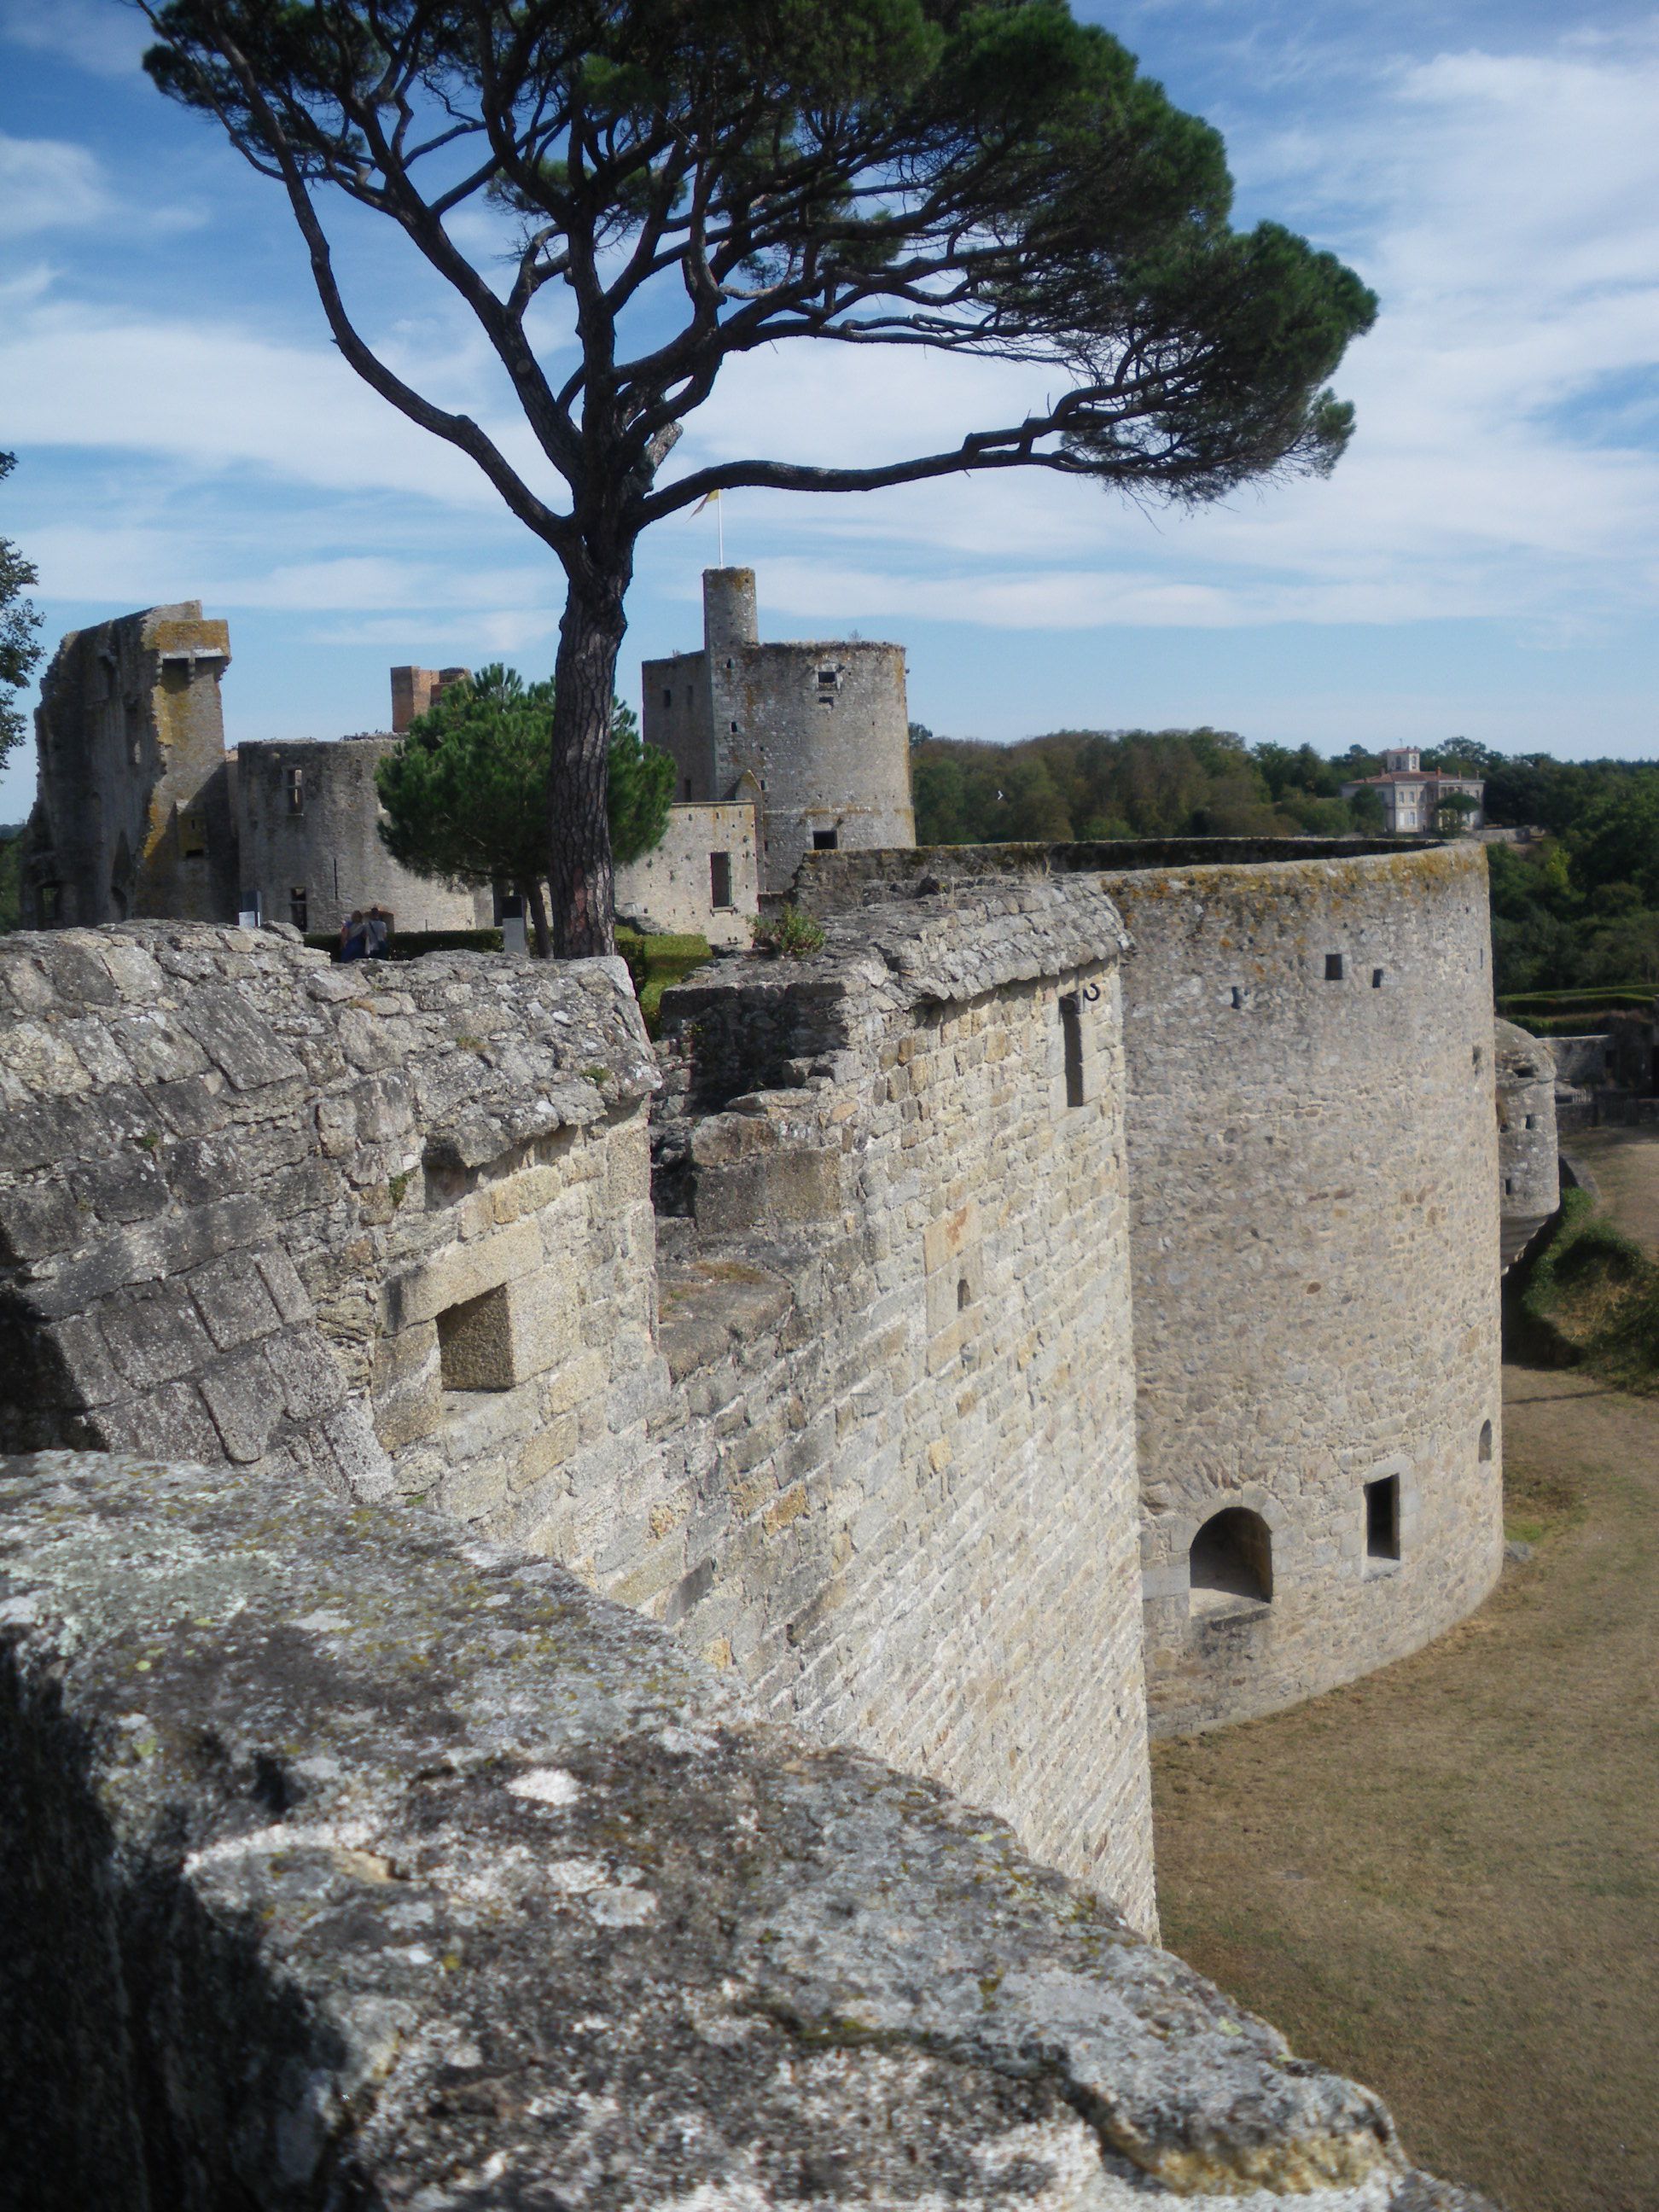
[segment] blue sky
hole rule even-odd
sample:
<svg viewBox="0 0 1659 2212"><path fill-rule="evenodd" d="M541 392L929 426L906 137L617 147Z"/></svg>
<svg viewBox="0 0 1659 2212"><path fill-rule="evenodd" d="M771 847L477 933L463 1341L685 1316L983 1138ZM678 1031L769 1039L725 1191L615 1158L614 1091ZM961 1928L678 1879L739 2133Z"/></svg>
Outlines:
<svg viewBox="0 0 1659 2212"><path fill-rule="evenodd" d="M1289 5L1272 0L1085 0L1177 98L1226 133L1243 220L1271 214L1352 260L1382 297L1382 316L1338 379L1360 412L1357 442L1333 480L1252 491L1195 514L1136 510L1078 483L1010 476L832 501L750 494L726 501L726 556L758 567L764 635L896 636L909 647L912 714L941 732L1006 739L1052 727L1215 724L1323 750L1468 735L1507 749L1659 755L1655 693L1659 532L1659 15L1619 4L1564 14L1527 0ZM562 580L467 463L386 409L332 354L285 205L198 121L161 100L137 70L143 27L118 0L0 0L0 445L18 451L0 522L37 562L48 635L155 601L198 596L233 629L225 702L231 738L333 734L385 724L388 665L509 659L530 672L550 666ZM741 366L688 432L676 465L750 451L870 459L1006 412L1022 388L1011 368L799 347ZM342 270L368 331L445 398L513 432L509 406L457 310L361 219L340 224ZM696 641L699 568L715 554L712 517L665 523L642 545L622 687L636 696L640 659ZM27 811L33 767L21 757L0 783L0 822Z"/></svg>

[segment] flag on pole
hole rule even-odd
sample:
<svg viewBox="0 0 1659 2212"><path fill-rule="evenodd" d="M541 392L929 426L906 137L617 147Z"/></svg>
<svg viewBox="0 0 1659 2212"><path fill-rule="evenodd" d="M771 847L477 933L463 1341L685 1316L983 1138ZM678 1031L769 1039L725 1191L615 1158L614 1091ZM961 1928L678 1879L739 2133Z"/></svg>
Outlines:
<svg viewBox="0 0 1659 2212"><path fill-rule="evenodd" d="M694 516L702 513L711 502L716 504L718 529L719 563L721 568L725 567L723 508L720 489L717 488L704 495L693 510Z"/></svg>

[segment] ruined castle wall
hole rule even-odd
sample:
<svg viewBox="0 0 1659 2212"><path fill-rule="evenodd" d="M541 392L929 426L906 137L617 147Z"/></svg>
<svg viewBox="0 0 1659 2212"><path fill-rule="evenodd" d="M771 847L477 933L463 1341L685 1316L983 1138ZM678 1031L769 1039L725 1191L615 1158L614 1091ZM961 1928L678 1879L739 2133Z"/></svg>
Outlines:
<svg viewBox="0 0 1659 2212"><path fill-rule="evenodd" d="M896 645L842 641L754 646L709 656L717 788L734 791L745 775L759 787L762 828L762 889L769 893L784 890L816 837L834 838L837 849L880 848L914 842L903 649Z"/></svg>
<svg viewBox="0 0 1659 2212"><path fill-rule="evenodd" d="M1125 1022L1149 1705L1155 1730L1186 1729L1286 1705L1410 1651L1472 1610L1495 1582L1501 1559L1497 1133L1484 859L1478 848L1455 846L1407 854L1105 875L1136 945L1126 974ZM1194 1539L1212 1515L1231 1507L1257 1515L1271 1534L1270 1595L1193 1585Z"/></svg>
<svg viewBox="0 0 1659 2212"><path fill-rule="evenodd" d="M1556 1062L1550 1043L1502 1019L1495 1024L1502 1258L1507 1269L1560 1206L1559 1145L1555 1103Z"/></svg>
<svg viewBox="0 0 1659 2212"><path fill-rule="evenodd" d="M392 912L398 927L413 931L466 929L489 924L490 893L417 876L392 858L379 836L375 768L398 742L388 735L328 741L247 743L238 748L236 786L244 902L267 920L318 933L334 933L356 911L378 904Z"/></svg>
<svg viewBox="0 0 1659 2212"><path fill-rule="evenodd" d="M637 921L655 933L702 935L714 947L749 945L751 919L758 911L757 842L755 811L749 804L675 804L660 844L651 852L617 868L615 900L618 920Z"/></svg>
<svg viewBox="0 0 1659 2212"><path fill-rule="evenodd" d="M705 643L703 651L643 665L643 738L675 757L683 800L751 799L759 814L761 891L783 893L816 839L831 842L835 849L861 850L914 844L904 653L898 646L856 641L808 641L763 645L758 639L755 572L739 568L704 572Z"/></svg>
<svg viewBox="0 0 1659 2212"><path fill-rule="evenodd" d="M307 1470L326 1487L367 1498L422 1494L465 1518L492 1510L561 1464L598 1486L643 1449L639 1404L662 1369L652 1349L654 1285L644 1104L658 1078L621 963L509 963L476 955L437 956L386 972L340 967L276 933L154 924L9 938L0 956L0 1449L85 1444Z"/></svg>
<svg viewBox="0 0 1659 2212"><path fill-rule="evenodd" d="M27 834L23 879L24 920L33 927L94 924L147 915L218 921L234 918L237 872L218 684L230 657L226 623L205 619L195 601L149 610L65 635L47 671L37 713L38 799Z"/></svg>

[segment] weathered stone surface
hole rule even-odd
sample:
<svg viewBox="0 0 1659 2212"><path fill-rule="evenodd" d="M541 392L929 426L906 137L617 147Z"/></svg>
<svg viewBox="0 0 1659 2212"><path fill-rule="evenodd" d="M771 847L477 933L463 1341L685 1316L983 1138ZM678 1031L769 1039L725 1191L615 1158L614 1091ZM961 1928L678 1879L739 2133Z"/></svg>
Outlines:
<svg viewBox="0 0 1659 2212"><path fill-rule="evenodd" d="M1024 1858L1003 1826L876 1763L766 1727L660 1631L592 1595L548 1561L457 1541L432 1520L384 1529L299 1480L53 1454L0 1468L0 1783L7 1795L0 2160L10 2200L38 2212L322 2212L322 2207L633 2208L646 2204L938 2203L1124 2212L1194 2193L1242 2212L1290 2195L1312 2212L1475 2212L1475 2200L1407 2169L1386 2112L1367 2091L1290 2057L1279 2037L1172 1959L1135 1942L1109 1907Z"/></svg>

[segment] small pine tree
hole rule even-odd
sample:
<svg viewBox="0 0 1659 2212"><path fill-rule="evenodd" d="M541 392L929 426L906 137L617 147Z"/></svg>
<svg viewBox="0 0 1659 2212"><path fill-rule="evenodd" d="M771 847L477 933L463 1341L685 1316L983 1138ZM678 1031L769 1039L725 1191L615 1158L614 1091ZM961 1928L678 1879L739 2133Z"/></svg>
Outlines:
<svg viewBox="0 0 1659 2212"><path fill-rule="evenodd" d="M551 946L544 882L546 862L546 796L551 762L554 684L545 679L527 684L517 672L495 663L445 690L429 710L413 722L402 744L377 765L376 781L385 817L380 836L392 856L418 875L472 884L504 883L521 898L532 921L537 954L547 957ZM667 823L675 769L671 757L641 743L635 716L619 701L614 703L608 801L612 842L619 860L636 859L659 844Z"/></svg>
<svg viewBox="0 0 1659 2212"><path fill-rule="evenodd" d="M23 684L40 658L41 649L35 638L40 624L40 614L21 594L39 580L35 568L21 556L13 541L0 537L0 766L23 734L23 718L14 704L15 692ZM15 456L0 452L0 482L11 473L15 465Z"/></svg>

